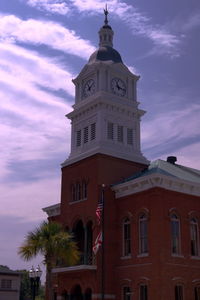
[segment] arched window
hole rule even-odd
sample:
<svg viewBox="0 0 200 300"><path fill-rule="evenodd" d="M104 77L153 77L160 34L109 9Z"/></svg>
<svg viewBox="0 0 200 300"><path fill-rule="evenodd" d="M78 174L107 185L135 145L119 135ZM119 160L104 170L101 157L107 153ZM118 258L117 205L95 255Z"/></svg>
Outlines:
<svg viewBox="0 0 200 300"><path fill-rule="evenodd" d="M146 214L144 212L139 218L139 253L142 254L147 254L148 252L148 219Z"/></svg>
<svg viewBox="0 0 200 300"><path fill-rule="evenodd" d="M139 296L139 300L148 300L148 289L146 284L140 284Z"/></svg>
<svg viewBox="0 0 200 300"><path fill-rule="evenodd" d="M194 290L195 298L193 299L198 300L200 300L200 286L198 286L194 288Z"/></svg>
<svg viewBox="0 0 200 300"><path fill-rule="evenodd" d="M71 200L72 202L76 201L76 186L77 185L73 184L71 186Z"/></svg>
<svg viewBox="0 0 200 300"><path fill-rule="evenodd" d="M199 234L198 223L196 219L194 218L193 217L190 221L190 229L191 245L191 255L194 256L198 256L199 254Z"/></svg>
<svg viewBox="0 0 200 300"><path fill-rule="evenodd" d="M175 300L183 300L184 299L183 296L184 298L183 290L183 286L181 285L176 285L175 288Z"/></svg>
<svg viewBox="0 0 200 300"><path fill-rule="evenodd" d="M87 199L87 188L88 184L86 180L85 179L81 181L77 181L76 183L71 184L71 201L73 202Z"/></svg>
<svg viewBox="0 0 200 300"><path fill-rule="evenodd" d="M177 215L175 213L171 215L171 240L172 254L176 254L176 255L180 254L180 221Z"/></svg>
<svg viewBox="0 0 200 300"><path fill-rule="evenodd" d="M85 245L85 232L82 220L80 220L74 224L72 232L74 239L77 245L78 249L80 253L80 258L79 265L84 263L84 259Z"/></svg>
<svg viewBox="0 0 200 300"><path fill-rule="evenodd" d="M87 184L85 180L83 180L82 183L82 198L85 199L87 198Z"/></svg>
<svg viewBox="0 0 200 300"><path fill-rule="evenodd" d="M85 264L90 265L94 264L93 263L93 250L92 252L93 244L93 225L92 221L89 221L87 224L85 229L87 230L85 231L86 237L86 243L85 248L86 246L85 253Z"/></svg>
<svg viewBox="0 0 200 300"><path fill-rule="evenodd" d="M77 285L71 290L70 299L75 300L83 300L83 295L82 290L80 286L81 285Z"/></svg>
<svg viewBox="0 0 200 300"><path fill-rule="evenodd" d="M77 182L76 185L76 201L82 200L81 199L81 186L79 182Z"/></svg>
<svg viewBox="0 0 200 300"><path fill-rule="evenodd" d="M123 300L131 300L131 291L130 287L126 286L124 286L123 289Z"/></svg>
<svg viewBox="0 0 200 300"><path fill-rule="evenodd" d="M131 255L131 227L129 218L126 218L123 222L123 254L124 256L128 256Z"/></svg>

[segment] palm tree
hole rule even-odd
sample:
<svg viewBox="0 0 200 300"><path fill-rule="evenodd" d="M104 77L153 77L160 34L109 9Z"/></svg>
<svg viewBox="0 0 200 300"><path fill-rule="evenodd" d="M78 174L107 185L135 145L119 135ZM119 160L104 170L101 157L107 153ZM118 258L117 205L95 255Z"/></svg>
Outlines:
<svg viewBox="0 0 200 300"><path fill-rule="evenodd" d="M49 222L43 221L34 231L28 232L24 242L20 248L18 252L22 259L28 261L40 254L44 257L44 264L46 265L47 275L47 289L49 296L49 300L53 300L52 281L51 272L57 261L60 260L64 262L69 265L73 265L77 263L79 259L79 253L76 244L72 239L71 235L64 230L61 224L54 222Z"/></svg>

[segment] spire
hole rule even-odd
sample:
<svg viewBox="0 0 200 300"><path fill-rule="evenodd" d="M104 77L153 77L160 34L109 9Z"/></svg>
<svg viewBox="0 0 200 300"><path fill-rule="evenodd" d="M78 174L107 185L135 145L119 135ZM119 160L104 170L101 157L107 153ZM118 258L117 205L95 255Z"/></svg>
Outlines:
<svg viewBox="0 0 200 300"><path fill-rule="evenodd" d="M108 15L109 13L107 7L107 3L106 6L104 10L105 19L104 20L104 24L101 28L99 32L99 45L100 47L104 47L108 46L109 47L113 47L113 37L114 33L110 25L108 25Z"/></svg>
<svg viewBox="0 0 200 300"><path fill-rule="evenodd" d="M107 5L106 3L106 8L104 10L105 17L104 24L107 25L108 23L108 18L107 17L109 13L107 9Z"/></svg>

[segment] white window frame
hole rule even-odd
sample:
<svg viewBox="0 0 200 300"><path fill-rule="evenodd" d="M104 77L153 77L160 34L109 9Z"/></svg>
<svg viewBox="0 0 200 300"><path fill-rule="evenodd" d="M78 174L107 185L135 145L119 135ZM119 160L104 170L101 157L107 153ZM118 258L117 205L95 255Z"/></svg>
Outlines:
<svg viewBox="0 0 200 300"><path fill-rule="evenodd" d="M139 300L148 300L148 288L147 284L143 283L141 283L139 287ZM145 290L145 294L143 294L143 292L141 291Z"/></svg>
<svg viewBox="0 0 200 300"><path fill-rule="evenodd" d="M190 223L190 238L191 252L191 256L199 256L199 229L198 222L196 218L191 218Z"/></svg>
<svg viewBox="0 0 200 300"><path fill-rule="evenodd" d="M180 219L176 213L172 213L170 217L171 233L171 251L172 255L180 255L181 253L181 238L180 223ZM176 229L175 226L178 226ZM177 229L178 227L178 231Z"/></svg>
<svg viewBox="0 0 200 300"><path fill-rule="evenodd" d="M200 286L195 286L194 288L195 300L200 300Z"/></svg>
<svg viewBox="0 0 200 300"><path fill-rule="evenodd" d="M123 287L122 291L123 295L122 299L125 300L131 300L131 294L132 296L131 289L129 286L123 286Z"/></svg>
<svg viewBox="0 0 200 300"><path fill-rule="evenodd" d="M131 256L131 223L129 218L128 217L123 220L123 256ZM129 231L129 238L126 237L127 232L125 231Z"/></svg>
<svg viewBox="0 0 200 300"><path fill-rule="evenodd" d="M174 296L175 300L184 300L184 288L182 284L177 284L176 286L175 284L174 291L175 295Z"/></svg>
<svg viewBox="0 0 200 300"><path fill-rule="evenodd" d="M147 255L149 250L148 247L148 217L146 213L141 213L139 217L139 254L142 255ZM145 228L145 234L143 231L142 233L142 228ZM142 224L140 223L144 223ZM145 223L145 226L144 224Z"/></svg>

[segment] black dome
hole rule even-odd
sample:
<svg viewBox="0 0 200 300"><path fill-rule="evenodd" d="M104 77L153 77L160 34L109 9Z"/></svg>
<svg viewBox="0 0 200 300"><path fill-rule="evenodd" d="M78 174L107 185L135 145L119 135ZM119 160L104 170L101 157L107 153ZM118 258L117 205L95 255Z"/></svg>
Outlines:
<svg viewBox="0 0 200 300"><path fill-rule="evenodd" d="M106 24L101 27L104 29L111 29L112 30L111 26L107 24Z"/></svg>
<svg viewBox="0 0 200 300"><path fill-rule="evenodd" d="M91 55L89 59L89 63L99 61L112 61L116 63L123 63L120 54L116 50L111 47L107 46L103 46L98 49Z"/></svg>

